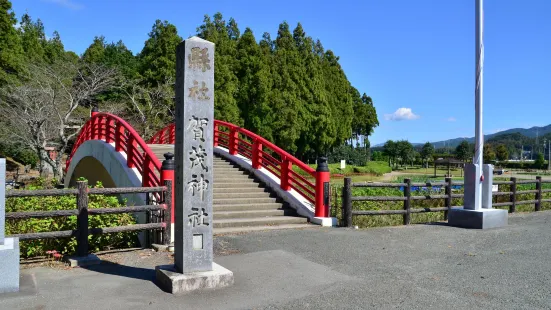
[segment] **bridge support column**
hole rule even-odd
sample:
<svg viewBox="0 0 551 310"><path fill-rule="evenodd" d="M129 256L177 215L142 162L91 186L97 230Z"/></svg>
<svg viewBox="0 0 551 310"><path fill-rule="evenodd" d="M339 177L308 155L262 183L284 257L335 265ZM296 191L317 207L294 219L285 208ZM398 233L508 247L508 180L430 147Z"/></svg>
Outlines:
<svg viewBox="0 0 551 310"><path fill-rule="evenodd" d="M330 212L329 208L330 204L329 200L330 198L330 173L329 168L327 162L327 158L321 156L318 160L318 165L316 170L315 199L315 216L312 220L313 223L318 224L324 226L337 226L337 219L330 217Z"/></svg>

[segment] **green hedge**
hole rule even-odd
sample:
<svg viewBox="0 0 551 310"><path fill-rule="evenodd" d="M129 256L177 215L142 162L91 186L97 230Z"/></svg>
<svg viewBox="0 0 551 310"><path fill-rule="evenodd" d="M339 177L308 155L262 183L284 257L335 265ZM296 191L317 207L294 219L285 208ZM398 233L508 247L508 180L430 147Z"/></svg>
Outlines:
<svg viewBox="0 0 551 310"><path fill-rule="evenodd" d="M77 216L62 217L18 220L12 219L6 219L6 235L18 234L68 230L76 229ZM45 197L32 197L6 198L6 212L43 211L77 209L76 196ZM58 239L20 241L20 251L23 258L44 255L46 251L55 250L63 254L73 254L76 250L76 238L62 238ZM119 233L89 236L89 251L95 252L112 248L124 248L136 246L138 241L136 232ZM129 225L137 223L131 214L114 214L112 215L89 215L89 228L99 228ZM115 196L89 195L89 208L114 208L122 206ZM46 186L32 186L26 189L42 189ZM103 187L100 182L95 187Z"/></svg>
<svg viewBox="0 0 551 310"><path fill-rule="evenodd" d="M539 169L542 167L536 167L538 166L534 163L536 162L500 162L497 166L510 169Z"/></svg>

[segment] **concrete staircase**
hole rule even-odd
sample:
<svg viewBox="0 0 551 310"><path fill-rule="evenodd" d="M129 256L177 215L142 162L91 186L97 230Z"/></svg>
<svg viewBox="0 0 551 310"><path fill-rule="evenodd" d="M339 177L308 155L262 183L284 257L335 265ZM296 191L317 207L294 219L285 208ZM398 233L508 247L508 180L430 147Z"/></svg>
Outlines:
<svg viewBox="0 0 551 310"><path fill-rule="evenodd" d="M213 207L214 217L213 222L214 234L236 233L261 230L286 229L292 229L312 227L305 218L299 217L294 209L288 207L265 187L246 172L235 166L230 162L216 156L213 160L214 179L213 184ZM162 163L164 159L163 153L175 151L173 145L163 145L151 144L149 146Z"/></svg>

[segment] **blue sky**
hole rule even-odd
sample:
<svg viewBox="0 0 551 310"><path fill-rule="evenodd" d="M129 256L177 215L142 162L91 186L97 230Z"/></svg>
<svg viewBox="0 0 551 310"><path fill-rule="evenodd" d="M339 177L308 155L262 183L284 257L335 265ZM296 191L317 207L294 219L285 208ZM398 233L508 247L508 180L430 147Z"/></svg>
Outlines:
<svg viewBox="0 0 551 310"><path fill-rule="evenodd" d="M240 28L250 27L258 40L264 32L270 32L275 39L279 22L286 21L293 27L300 21L308 35L320 39L326 49L332 49L338 56L347 76L353 85L373 98L381 124L370 139L373 145L392 139L407 139L413 142L436 141L451 138L474 135L474 0L350 0L330 1L311 0L245 1L241 0L197 1L155 0L12 0L13 7L18 17L26 11L34 18L41 18L49 34L58 30L67 49L82 53L96 35L104 35L109 42L121 40L135 53L140 51L155 19L167 20L177 26L180 35L185 38L194 34L204 15L221 12L226 19L235 18ZM485 99L484 133L492 133L502 129L548 125L551 121L551 0L485 0Z"/></svg>

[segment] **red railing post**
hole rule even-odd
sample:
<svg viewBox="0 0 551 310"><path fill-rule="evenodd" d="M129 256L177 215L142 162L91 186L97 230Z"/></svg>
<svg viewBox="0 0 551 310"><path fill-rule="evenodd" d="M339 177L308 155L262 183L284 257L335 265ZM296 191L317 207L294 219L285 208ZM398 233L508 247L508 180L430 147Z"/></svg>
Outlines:
<svg viewBox="0 0 551 310"><path fill-rule="evenodd" d="M231 155L236 155L238 152L238 146L237 148L238 142L238 132L236 128L234 127L233 126L230 130L229 141L229 151Z"/></svg>
<svg viewBox="0 0 551 310"><path fill-rule="evenodd" d="M254 169L258 169L261 167L262 159L262 145L259 141L258 139L255 139L253 143L252 150L252 165Z"/></svg>
<svg viewBox="0 0 551 310"><path fill-rule="evenodd" d="M175 144L175 124L172 124L169 128L169 144Z"/></svg>
<svg viewBox="0 0 551 310"><path fill-rule="evenodd" d="M315 206L315 217L329 217L329 199L330 195L329 190L330 172L327 163L327 158L323 157L319 157L316 171Z"/></svg>
<svg viewBox="0 0 551 310"><path fill-rule="evenodd" d="M134 160L136 149L136 144L135 139L133 135L129 135L128 139L127 140L126 150L127 158L127 167L132 168L136 167L135 160Z"/></svg>
<svg viewBox="0 0 551 310"><path fill-rule="evenodd" d="M172 194L172 200L170 201L174 201L174 177L175 167L174 154L169 152L164 154L165 159L162 163L161 170L161 184L164 184L165 181L170 180L172 185L171 196ZM170 222L172 225L174 222L174 213L173 204L172 204L170 212L171 217Z"/></svg>
<svg viewBox="0 0 551 310"><path fill-rule="evenodd" d="M114 138L113 134L111 130L113 127L113 123L114 123L113 119L110 118L106 120L105 137L107 143L112 143L114 142Z"/></svg>
<svg viewBox="0 0 551 310"><path fill-rule="evenodd" d="M124 134L124 128L120 122L117 122L116 126L115 127L115 150L118 152L122 151L122 147Z"/></svg>
<svg viewBox="0 0 551 310"><path fill-rule="evenodd" d="M98 139L102 140L106 140L108 132L107 133L108 124L107 126L108 119L105 117L101 117L99 121L99 135Z"/></svg>
<svg viewBox="0 0 551 310"><path fill-rule="evenodd" d="M91 139L97 139L99 130L98 125L98 119L96 116L99 112L98 106L96 105L94 105L91 111L91 118L93 119L91 128L90 129L91 131L89 137Z"/></svg>
<svg viewBox="0 0 551 310"><path fill-rule="evenodd" d="M93 108L92 106L91 114L91 118L98 114L99 113L99 109L97 104L94 104Z"/></svg>
<svg viewBox="0 0 551 310"><path fill-rule="evenodd" d="M151 164L151 158L145 154L144 153L144 157L142 171L142 187L149 187L150 173L152 173Z"/></svg>
<svg viewBox="0 0 551 310"><path fill-rule="evenodd" d="M281 176L280 181L281 179L281 183L280 185L282 189L286 191L290 190L290 181L289 174L290 176L290 171L292 171L292 162L287 159L288 158L283 158L282 162L281 171Z"/></svg>
<svg viewBox="0 0 551 310"><path fill-rule="evenodd" d="M213 146L216 147L219 145L218 139L219 135L219 126L216 122L214 125L214 141Z"/></svg>

